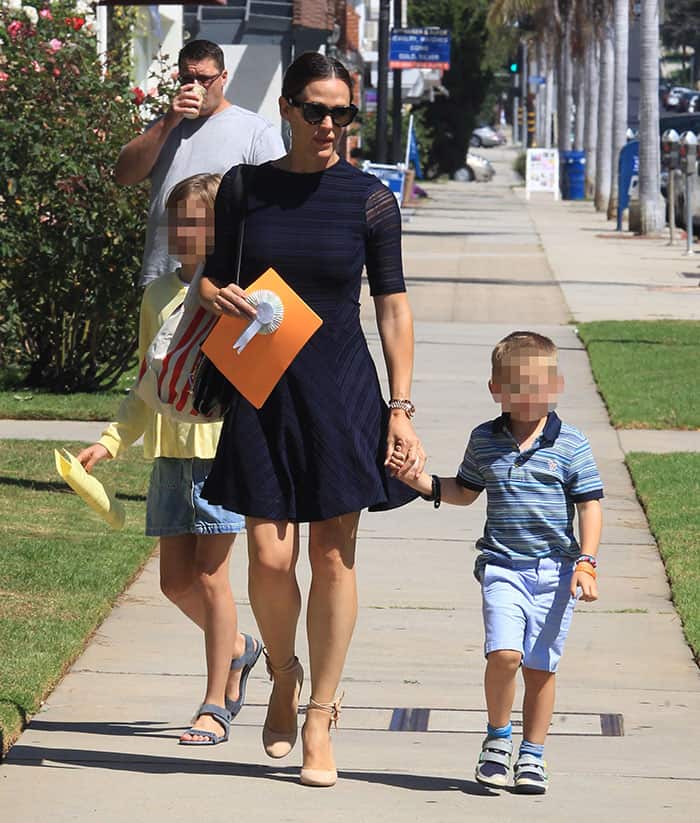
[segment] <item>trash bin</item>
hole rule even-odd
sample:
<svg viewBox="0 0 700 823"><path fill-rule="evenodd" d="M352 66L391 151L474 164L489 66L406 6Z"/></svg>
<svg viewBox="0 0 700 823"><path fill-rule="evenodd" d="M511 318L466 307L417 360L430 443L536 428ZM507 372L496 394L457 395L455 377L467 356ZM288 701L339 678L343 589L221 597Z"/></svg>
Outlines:
<svg viewBox="0 0 700 823"><path fill-rule="evenodd" d="M562 167L561 182L562 198L568 200L582 200L585 196L585 152L581 151L564 151L562 154Z"/></svg>

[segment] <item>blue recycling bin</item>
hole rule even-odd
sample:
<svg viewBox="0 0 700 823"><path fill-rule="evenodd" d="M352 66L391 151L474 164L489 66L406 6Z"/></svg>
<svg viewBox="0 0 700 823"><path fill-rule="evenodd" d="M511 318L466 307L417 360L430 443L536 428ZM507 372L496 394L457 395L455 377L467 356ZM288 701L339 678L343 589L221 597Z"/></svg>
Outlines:
<svg viewBox="0 0 700 823"><path fill-rule="evenodd" d="M585 151L562 151L561 187L562 198L568 200L582 200L585 196Z"/></svg>

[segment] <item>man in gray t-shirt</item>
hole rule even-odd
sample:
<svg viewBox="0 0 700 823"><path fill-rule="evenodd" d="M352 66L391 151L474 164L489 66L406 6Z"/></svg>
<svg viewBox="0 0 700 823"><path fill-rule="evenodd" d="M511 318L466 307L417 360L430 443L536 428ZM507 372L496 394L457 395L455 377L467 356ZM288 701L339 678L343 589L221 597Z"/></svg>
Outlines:
<svg viewBox="0 0 700 823"><path fill-rule="evenodd" d="M168 112L146 128L144 132L122 148L115 169L115 182L124 185L132 185L151 177L151 191L145 248L140 283L144 285L159 276L172 270L173 265L168 253L165 203L170 190L181 180L197 173L224 173L236 164L245 163L257 165L282 156L286 151L279 132L272 124L255 113L230 104L224 97L224 88L227 77L222 50L214 43L204 40L194 40L185 45L178 58L181 87Z"/></svg>

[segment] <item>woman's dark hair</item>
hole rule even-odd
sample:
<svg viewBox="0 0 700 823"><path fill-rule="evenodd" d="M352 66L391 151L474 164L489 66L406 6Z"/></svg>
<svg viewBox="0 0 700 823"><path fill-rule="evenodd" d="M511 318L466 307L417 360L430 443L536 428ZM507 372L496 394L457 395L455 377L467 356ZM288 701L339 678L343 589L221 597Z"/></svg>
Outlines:
<svg viewBox="0 0 700 823"><path fill-rule="evenodd" d="M316 80L338 78L346 84L349 90L351 102L353 97L353 81L347 69L339 60L328 57L318 52L309 51L301 54L298 58L294 60L285 73L282 88L282 96L287 100L291 99L295 100L303 91L308 84Z"/></svg>
<svg viewBox="0 0 700 823"><path fill-rule="evenodd" d="M178 57L178 65L181 71L186 61L197 62L207 59L211 59L216 65L218 71L223 72L225 65L223 51L217 44L211 41L202 39L189 41L180 51Z"/></svg>

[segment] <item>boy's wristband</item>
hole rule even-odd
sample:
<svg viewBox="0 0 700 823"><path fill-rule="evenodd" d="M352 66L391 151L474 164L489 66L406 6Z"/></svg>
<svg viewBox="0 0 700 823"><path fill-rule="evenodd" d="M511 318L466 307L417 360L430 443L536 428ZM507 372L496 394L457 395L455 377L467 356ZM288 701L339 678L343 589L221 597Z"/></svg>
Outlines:
<svg viewBox="0 0 700 823"><path fill-rule="evenodd" d="M590 563L583 561L576 563L575 570L577 572L583 572L590 575L595 579L597 579L597 574L595 569Z"/></svg>
<svg viewBox="0 0 700 823"><path fill-rule="evenodd" d="M598 566L598 561L597 557L589 554L581 554L577 559L576 563L582 562L586 562L590 564L596 570Z"/></svg>
<svg viewBox="0 0 700 823"><path fill-rule="evenodd" d="M441 487L440 478L436 475L432 475L431 479L432 483L431 495L420 495L423 499L433 503L436 509L440 507L441 503Z"/></svg>

